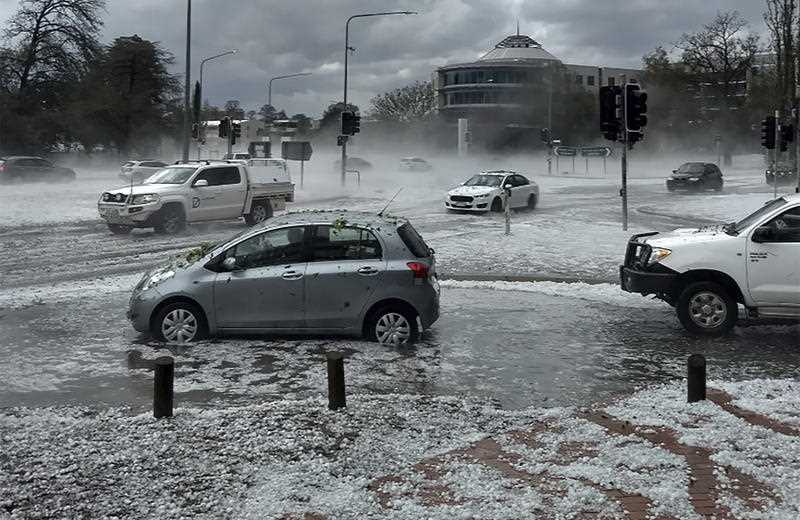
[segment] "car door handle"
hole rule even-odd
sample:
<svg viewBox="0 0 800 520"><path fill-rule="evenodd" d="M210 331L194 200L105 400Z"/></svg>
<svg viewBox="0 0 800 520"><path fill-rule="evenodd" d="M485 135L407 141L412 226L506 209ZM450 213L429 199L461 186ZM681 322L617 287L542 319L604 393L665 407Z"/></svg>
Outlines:
<svg viewBox="0 0 800 520"><path fill-rule="evenodd" d="M282 274L282 278L286 280L298 280L302 278L304 274L294 271L288 271Z"/></svg>
<svg viewBox="0 0 800 520"><path fill-rule="evenodd" d="M376 275L379 271L379 270L373 267L366 266L358 269L357 272L358 274L366 276Z"/></svg>

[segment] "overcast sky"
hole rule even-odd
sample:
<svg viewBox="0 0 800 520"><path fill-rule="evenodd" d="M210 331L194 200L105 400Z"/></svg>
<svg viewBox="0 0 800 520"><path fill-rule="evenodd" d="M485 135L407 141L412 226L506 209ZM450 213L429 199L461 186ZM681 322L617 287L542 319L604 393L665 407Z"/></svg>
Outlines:
<svg viewBox="0 0 800 520"><path fill-rule="evenodd" d="M565 63L639 68L642 56L660 44L668 48L685 32L697 31L720 10L738 10L756 32L764 34L763 0L300 0L192 0L192 82L198 78L200 59L237 47L239 53L207 63L204 72L204 98L221 107L229 99L238 99L246 109L256 109L266 102L268 78L298 72L312 72L312 76L273 82L273 105L291 114L302 112L317 118L328 104L342 99L344 31L346 17L358 13L399 10L419 11L417 16L395 16L353 20L350 29L350 45L357 50L349 56L349 100L367 110L372 96L418 80L428 80L436 66L475 59L507 35L515 32L518 18L521 34L528 34ZM186 0L108 0L102 41L134 34L160 43L175 55L174 73L184 73ZM15 12L19 0L0 0L0 19L5 20Z"/></svg>

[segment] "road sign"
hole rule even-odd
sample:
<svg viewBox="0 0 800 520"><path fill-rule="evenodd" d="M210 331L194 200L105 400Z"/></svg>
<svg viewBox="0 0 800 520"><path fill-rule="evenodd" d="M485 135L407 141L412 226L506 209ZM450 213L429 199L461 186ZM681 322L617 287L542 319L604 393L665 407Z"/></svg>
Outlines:
<svg viewBox="0 0 800 520"><path fill-rule="evenodd" d="M609 157L612 153L611 148L606 146L598 146L596 147L585 147L581 149L581 156L586 157Z"/></svg>
<svg viewBox="0 0 800 520"><path fill-rule="evenodd" d="M306 161L310 159L312 154L312 150L311 143L307 141L289 141L282 143L282 157L289 160Z"/></svg>
<svg viewBox="0 0 800 520"><path fill-rule="evenodd" d="M248 146L248 152L252 158L271 158L271 143L264 141L251 141Z"/></svg>
<svg viewBox="0 0 800 520"><path fill-rule="evenodd" d="M567 157L575 157L578 153L578 148L574 147L562 146L556 146L553 151L556 156Z"/></svg>

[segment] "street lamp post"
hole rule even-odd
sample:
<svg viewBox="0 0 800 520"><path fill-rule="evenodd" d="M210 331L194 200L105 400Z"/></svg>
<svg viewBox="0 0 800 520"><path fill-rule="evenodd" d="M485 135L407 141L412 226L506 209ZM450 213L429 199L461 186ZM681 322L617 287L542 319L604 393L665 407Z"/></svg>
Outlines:
<svg viewBox="0 0 800 520"><path fill-rule="evenodd" d="M239 49L234 49L203 59L200 64L199 81L199 101L202 110L203 82L203 77L204 66L206 62L228 55L237 53ZM205 128L198 121L198 131L202 133L200 141L201 143L203 141ZM198 146L197 154L198 154L197 158L200 159L200 152L201 154L200 146Z"/></svg>
<svg viewBox="0 0 800 520"><path fill-rule="evenodd" d="M183 120L183 142L182 159L186 163L189 159L189 153L191 133L190 93L190 80L191 66L190 53L191 31L191 0L187 0L187 22L186 36L185 93L185 98Z"/></svg>
<svg viewBox="0 0 800 520"><path fill-rule="evenodd" d="M393 11L391 12L384 12L360 14L354 15L349 17L346 22L345 38L344 73L343 111L347 109L348 66L348 52L350 51L349 42L349 22L355 18L395 15L413 15L418 13L411 11ZM341 185L345 186L346 168L346 150L347 144L345 135L345 139L342 145L341 168Z"/></svg>
<svg viewBox="0 0 800 520"><path fill-rule="evenodd" d="M271 100L272 96L272 82L275 80L284 79L303 76L308 76L313 74L309 72L305 72L303 73L297 73L285 75L277 76L270 78L268 85L268 98L267 103L271 108L272 104Z"/></svg>

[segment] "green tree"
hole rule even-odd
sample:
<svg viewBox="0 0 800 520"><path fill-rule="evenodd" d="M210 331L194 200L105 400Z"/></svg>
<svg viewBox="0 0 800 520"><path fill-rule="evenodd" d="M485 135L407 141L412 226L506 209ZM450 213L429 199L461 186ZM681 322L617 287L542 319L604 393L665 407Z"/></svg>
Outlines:
<svg viewBox="0 0 800 520"><path fill-rule="evenodd" d="M292 115L290 119L298 123L297 132L298 135L306 135L310 132L312 123L311 119L306 115L302 113Z"/></svg>
<svg viewBox="0 0 800 520"><path fill-rule="evenodd" d="M86 145L96 140L98 126L102 131L102 143L114 147L123 155L127 156L135 151L145 154L155 149L163 133L162 126L168 101L179 92L179 81L167 72L167 66L173 62L172 55L155 44L136 35L129 37L118 37L92 65L79 87L79 94L71 110L83 122L76 127L76 137Z"/></svg>

